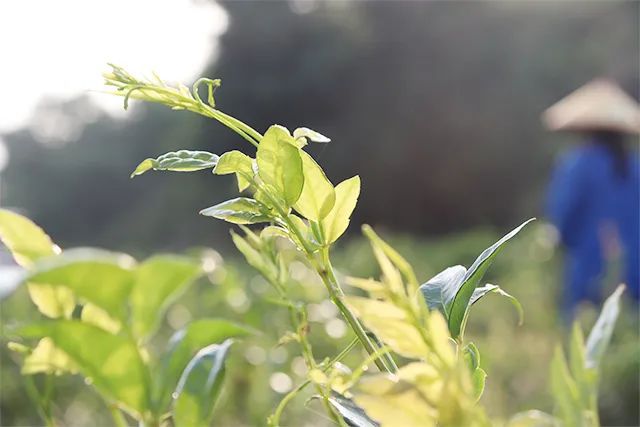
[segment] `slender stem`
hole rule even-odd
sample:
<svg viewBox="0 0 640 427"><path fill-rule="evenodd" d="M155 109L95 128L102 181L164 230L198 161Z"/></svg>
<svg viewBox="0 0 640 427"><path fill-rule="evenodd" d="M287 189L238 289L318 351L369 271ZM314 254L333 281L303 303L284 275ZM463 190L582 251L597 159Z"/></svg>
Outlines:
<svg viewBox="0 0 640 427"><path fill-rule="evenodd" d="M320 276L330 295L331 300L337 307L356 335L358 339L369 354L374 354L378 348L370 339L360 322L347 306L344 304L343 299L344 294L335 276L329 257L327 248L322 248L321 253L322 257L320 263L312 256L308 257L310 261ZM381 356L381 358L375 358L375 365L382 371L393 373L397 371L397 367L390 357Z"/></svg>
<svg viewBox="0 0 640 427"><path fill-rule="evenodd" d="M112 419L116 427L128 427L128 425L124 416L117 406L109 404L109 410L111 414Z"/></svg>
<svg viewBox="0 0 640 427"><path fill-rule="evenodd" d="M34 380L32 375L26 375L23 377L24 379L27 393L35 405L40 415L44 420L47 427L55 427L55 422L53 418L48 410L43 403L43 399L40 394Z"/></svg>

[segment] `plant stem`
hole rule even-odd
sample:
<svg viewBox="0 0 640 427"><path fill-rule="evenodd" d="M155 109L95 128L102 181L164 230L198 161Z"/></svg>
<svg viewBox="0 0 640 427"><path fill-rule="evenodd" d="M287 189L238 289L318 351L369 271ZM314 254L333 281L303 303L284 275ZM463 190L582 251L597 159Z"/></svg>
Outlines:
<svg viewBox="0 0 640 427"><path fill-rule="evenodd" d="M308 256L309 260L319 274L329 293L331 299L352 329L365 349L370 355L376 352L378 348L371 340L357 318L344 303L343 298L344 294L336 278L330 261L328 247L321 249L321 259L319 263L315 257ZM386 353L379 358L376 358L374 362L381 371L386 371L394 374L397 370L397 366L391 357Z"/></svg>

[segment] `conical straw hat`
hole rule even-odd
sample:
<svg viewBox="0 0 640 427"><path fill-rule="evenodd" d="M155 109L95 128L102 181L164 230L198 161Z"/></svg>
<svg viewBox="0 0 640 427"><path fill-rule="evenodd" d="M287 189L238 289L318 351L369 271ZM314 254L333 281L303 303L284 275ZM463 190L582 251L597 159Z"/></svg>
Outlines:
<svg viewBox="0 0 640 427"><path fill-rule="evenodd" d="M548 129L555 131L567 130L572 131L583 131L606 130L635 134L640 133L640 108L637 102L623 91L615 82L605 79L596 79L573 92L546 110L543 114L542 119Z"/></svg>

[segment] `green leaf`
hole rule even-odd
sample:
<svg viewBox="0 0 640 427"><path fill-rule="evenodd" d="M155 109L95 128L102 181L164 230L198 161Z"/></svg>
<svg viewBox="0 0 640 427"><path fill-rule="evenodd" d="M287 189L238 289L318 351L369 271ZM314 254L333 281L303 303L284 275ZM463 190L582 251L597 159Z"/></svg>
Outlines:
<svg viewBox="0 0 640 427"><path fill-rule="evenodd" d="M463 280L467 270L464 266L458 265L448 268L439 273L427 282L420 286L420 290L430 310L440 310L447 318L450 306Z"/></svg>
<svg viewBox="0 0 640 427"><path fill-rule="evenodd" d="M487 270L502 249L504 244L521 231L523 227L534 220L530 219L506 235L493 245L482 252L467 271L462 283L453 300L449 314L449 330L451 331L452 337L457 338L463 334L471 298L476 288Z"/></svg>
<svg viewBox="0 0 640 427"><path fill-rule="evenodd" d="M173 335L169 343L167 351L161 356L161 368L159 372L159 379L156 383L154 395L154 401L159 403L158 409L165 409L171 399L171 394L176 387L181 376L187 365L198 350L211 344L220 343L229 338L242 337L253 333L249 328L227 321L219 319L199 319L191 323Z"/></svg>
<svg viewBox="0 0 640 427"><path fill-rule="evenodd" d="M70 318L75 308L76 304L74 293L68 287L31 282L26 284L31 299L41 313L50 318ZM25 281L26 275L21 279Z"/></svg>
<svg viewBox="0 0 640 427"><path fill-rule="evenodd" d="M32 283L44 283L54 286L61 286L69 289L76 295L104 309L111 315L119 319L123 319L125 315L125 305L133 284L135 260L127 255L96 249L69 249L61 255L45 259L37 263L27 276L25 280Z"/></svg>
<svg viewBox="0 0 640 427"><path fill-rule="evenodd" d="M193 259L171 255L157 255L146 260L140 264L136 272L135 283L132 289L130 297L132 324L132 329L135 336L139 338L145 338L155 332L164 313L168 307L201 273L200 264Z"/></svg>
<svg viewBox="0 0 640 427"><path fill-rule="evenodd" d="M425 358L429 353L429 349L424 342L418 330L411 324L404 311L390 303L361 297L347 296L345 302L368 329L372 332L395 352L403 356L411 358Z"/></svg>
<svg viewBox="0 0 640 427"><path fill-rule="evenodd" d="M320 143L329 143L331 140L327 137L315 131L305 127L299 127L293 131L293 136L296 140L302 138L308 139L313 142Z"/></svg>
<svg viewBox="0 0 640 427"><path fill-rule="evenodd" d="M474 371L480 366L480 355L479 351L475 345L471 342L463 348L463 355L468 364L472 373Z"/></svg>
<svg viewBox="0 0 640 427"><path fill-rule="evenodd" d="M524 315L524 311L518 299L514 297L500 288L499 286L491 284L487 284L483 286L476 288L473 293L472 297L469 303L470 306L474 304L483 297L489 293L495 293L508 299L513 305L516 309L518 313L519 319L519 324L523 324Z"/></svg>
<svg viewBox="0 0 640 427"><path fill-rule="evenodd" d="M474 394L476 401L481 398L484 391L487 374L482 368L476 368L473 372L471 377Z"/></svg>
<svg viewBox="0 0 640 427"><path fill-rule="evenodd" d="M353 401L340 394L333 392L328 400L329 402L345 421L349 426L358 427L377 427L380 425L369 418L362 408L358 407Z"/></svg>
<svg viewBox="0 0 640 427"><path fill-rule="evenodd" d="M220 344L209 345L200 350L189 363L182 374L174 393L173 414L173 419L177 427L198 427L210 425L212 420L214 406L220 392L225 372L225 360L233 340L227 340Z"/></svg>
<svg viewBox="0 0 640 427"><path fill-rule="evenodd" d="M123 336L111 334L96 326L77 321L67 320L56 320L32 325L24 327L17 332L21 335L27 337L49 337L55 346L68 355L81 373L93 383L96 388L109 399L115 400L121 408L125 410L138 419L149 409L149 397L150 375L142 359L137 346L131 338Z"/></svg>
<svg viewBox="0 0 640 427"><path fill-rule="evenodd" d="M303 151L299 151L302 160L304 179L304 183L302 191L294 207L300 214L309 220L314 221L320 221L328 215L334 206L336 199L336 193L333 186L326 176L322 169L309 154Z"/></svg>
<svg viewBox="0 0 640 427"><path fill-rule="evenodd" d="M258 147L256 158L259 176L272 192L282 200L287 208L291 206L298 200L302 191L304 180L302 161L299 150L295 145L295 141L286 129L275 124L268 129Z"/></svg>
<svg viewBox="0 0 640 427"><path fill-rule="evenodd" d="M333 208L325 218L321 221L324 231L326 244L330 244L336 241L346 230L349 224L351 215L356 206L360 191L360 180L359 176L355 176L342 182L335 187L335 202Z"/></svg>
<svg viewBox="0 0 640 427"><path fill-rule="evenodd" d="M221 155L216 166L213 171L214 174L219 175L225 175L235 173L237 178L239 191L243 191L249 186L254 174L253 169L253 160L248 156L241 152L236 150L232 150Z"/></svg>
<svg viewBox="0 0 640 427"><path fill-rule="evenodd" d="M81 316L82 321L99 327L104 330L113 334L117 334L122 328L122 322L112 317L103 309L91 303L87 303L82 307Z"/></svg>
<svg viewBox="0 0 640 427"><path fill-rule="evenodd" d="M46 337L41 339L33 350L25 359L22 365L21 372L24 375L30 375L40 373L45 373L59 375L66 373L74 373L78 371L77 367L74 362L70 359L68 355L55 346L51 338Z"/></svg>
<svg viewBox="0 0 640 427"><path fill-rule="evenodd" d="M26 267L30 266L39 259L60 253L60 248L53 243L48 235L38 226L26 217L4 209L0 209L0 239L4 245L8 248L17 263L21 266Z"/></svg>
<svg viewBox="0 0 640 427"><path fill-rule="evenodd" d="M277 266L264 257L260 251L252 246L248 241L235 233L232 232L232 240L237 248L244 256L248 264L254 268L264 276L267 280L272 282L277 280L278 274Z"/></svg>
<svg viewBox="0 0 640 427"><path fill-rule="evenodd" d="M268 208L258 201L249 198L239 197L199 211L201 215L208 216L223 220L231 223L240 224L252 224L264 222L269 222L271 219L266 212L268 212Z"/></svg>
<svg viewBox="0 0 640 427"><path fill-rule="evenodd" d="M586 366L589 368L597 368L601 361L610 341L613 331L620 309L620 298L625 289L624 285L620 285L611 296L606 299L600 314L588 337L586 344Z"/></svg>
<svg viewBox="0 0 640 427"><path fill-rule="evenodd" d="M215 154L203 151L180 150L176 152L169 152L162 155L156 159L148 158L141 162L136 168L131 175L132 178L142 174L151 169L155 170L164 171L190 172L215 167L218 161L219 157Z"/></svg>
<svg viewBox="0 0 640 427"><path fill-rule="evenodd" d="M551 365L551 391L554 398L559 416L567 426L575 426L582 425L578 422L581 418L582 408L579 399L579 393L576 384L569 371L562 348L559 345L556 349Z"/></svg>

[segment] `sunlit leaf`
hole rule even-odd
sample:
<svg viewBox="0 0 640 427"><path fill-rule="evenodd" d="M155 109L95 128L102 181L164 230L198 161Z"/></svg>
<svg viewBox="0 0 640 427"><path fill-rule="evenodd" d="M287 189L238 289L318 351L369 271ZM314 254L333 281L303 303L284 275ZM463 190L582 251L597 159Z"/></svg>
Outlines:
<svg viewBox="0 0 640 427"><path fill-rule="evenodd" d="M88 378L97 389L108 398L118 402L119 406L138 418L149 409L149 398L150 376L143 362L135 342L129 337L111 334L96 326L77 321L67 320L56 320L20 328L18 333L26 337L49 337L55 346L67 354L83 375Z"/></svg>
<svg viewBox="0 0 640 427"><path fill-rule="evenodd" d="M463 334L467 316L468 310L473 293L487 270L501 250L506 242L512 238L521 231L523 227L534 220L530 219L506 235L493 245L482 252L467 271L460 287L453 300L449 314L449 328L454 338L457 338Z"/></svg>
<svg viewBox="0 0 640 427"><path fill-rule="evenodd" d="M82 307L81 316L81 321L97 326L106 331L111 333L116 334L122 329L122 322L112 317L103 309L91 303L87 303Z"/></svg>
<svg viewBox="0 0 640 427"><path fill-rule="evenodd" d="M334 206L336 199L336 193L333 186L326 176L322 169L309 154L303 151L299 151L302 160L304 179L304 183L302 191L294 207L302 216L312 221L319 221L327 216Z"/></svg>
<svg viewBox="0 0 640 427"><path fill-rule="evenodd" d="M353 401L337 393L332 393L328 400L330 404L331 404L350 427L377 427L380 425L369 418L362 408L358 407Z"/></svg>
<svg viewBox="0 0 640 427"><path fill-rule="evenodd" d="M360 180L359 176L355 176L342 182L335 187L335 202L332 209L322 221L326 243L330 244L336 241L346 230L349 224L351 215L356 206L360 191Z"/></svg>
<svg viewBox="0 0 640 427"><path fill-rule="evenodd" d="M304 180L302 161L299 150L295 145L295 142L287 130L281 126L275 125L269 128L259 144L256 157L258 168L258 174L263 181L284 203L288 207L293 205L298 199L302 191Z"/></svg>
<svg viewBox="0 0 640 427"><path fill-rule="evenodd" d="M295 139L303 138L311 140L312 142L321 143L329 143L331 140L327 137L315 131L305 127L301 127L294 130L293 135Z"/></svg>
<svg viewBox="0 0 640 427"><path fill-rule="evenodd" d="M164 171L190 172L215 167L219 157L215 154L203 151L180 150L176 152L169 152L160 156L155 159L150 158L146 159L139 164L131 175L133 177L140 175L151 169L155 170Z"/></svg>
<svg viewBox="0 0 640 427"><path fill-rule="evenodd" d="M623 284L616 289L612 295L608 297L604 304L600 314L588 337L586 344L586 366L590 368L596 368L600 363L608 345L620 310L620 298L625 289Z"/></svg>
<svg viewBox="0 0 640 427"><path fill-rule="evenodd" d="M49 236L38 226L26 217L4 209L0 209L0 240L9 250L18 264L24 267L29 267L39 259L57 254L61 251L51 240Z"/></svg>
<svg viewBox="0 0 640 427"><path fill-rule="evenodd" d="M263 257L264 256L245 239L238 235L232 232L232 238L236 247L244 256L248 264L250 265L262 274L267 280L272 281L276 280L278 275L278 271L275 265L271 262Z"/></svg>
<svg viewBox="0 0 640 427"><path fill-rule="evenodd" d="M253 199L241 197L232 199L202 210L200 212L201 215L208 216L223 220L231 223L240 224L251 224L263 222L268 222L272 219L266 213L268 209L261 203Z"/></svg>
<svg viewBox="0 0 640 427"><path fill-rule="evenodd" d="M70 289L77 296L95 304L117 318L124 319L126 302L133 284L135 260L124 254L95 249L71 249L58 256L48 258L37 263L27 276L26 281L33 283L44 283L54 286L60 286Z"/></svg>
<svg viewBox="0 0 640 427"><path fill-rule="evenodd" d="M58 375L65 373L73 373L78 371L77 367L67 354L55 347L51 338L46 337L41 339L33 350L24 360L21 370L21 374L28 375L42 373L46 373Z"/></svg>
<svg viewBox="0 0 640 427"><path fill-rule="evenodd" d="M384 275L388 274L384 271L388 270L384 266L383 258L386 257L401 274L404 280L412 291L417 290L418 284L415 274L410 264L393 248L377 235L371 227L365 224L362 228L363 232L371 242L374 252ZM380 256L384 253L384 257Z"/></svg>
<svg viewBox="0 0 640 427"><path fill-rule="evenodd" d="M210 425L216 400L220 392L225 372L225 360L233 340L227 340L220 344L209 345L200 350L188 364L181 376L173 396L173 419L177 427L198 427Z"/></svg>
<svg viewBox="0 0 640 427"><path fill-rule="evenodd" d="M408 320L404 311L389 303L361 297L349 296L344 299L347 304L364 324L369 329L381 340L397 353L406 357L420 358L426 356L429 351L419 332Z"/></svg>
<svg viewBox="0 0 640 427"><path fill-rule="evenodd" d="M225 175L235 173L237 178L239 191L245 190L250 184L251 179L254 174L253 172L252 159L248 156L241 152L236 150L232 150L221 155L216 166L213 171L214 174L221 175Z"/></svg>
<svg viewBox="0 0 640 427"><path fill-rule="evenodd" d="M158 381L155 382L154 401L159 402L159 408L165 408L171 400L171 395L188 363L200 349L209 345L223 342L227 339L246 336L254 332L245 327L222 319L199 319L191 323L173 335L169 343L167 351L162 355Z"/></svg>
<svg viewBox="0 0 640 427"><path fill-rule="evenodd" d="M151 335L156 329L169 304L175 300L202 272L199 263L193 259L172 255L157 255L142 262L137 269L135 276L135 282L131 292L130 301L132 324L132 329L135 336L141 338Z"/></svg>

